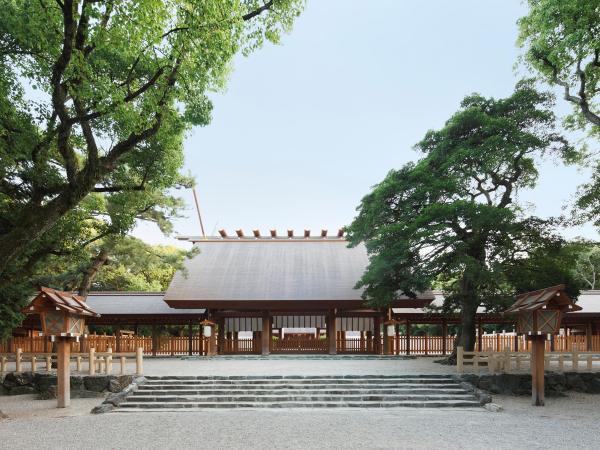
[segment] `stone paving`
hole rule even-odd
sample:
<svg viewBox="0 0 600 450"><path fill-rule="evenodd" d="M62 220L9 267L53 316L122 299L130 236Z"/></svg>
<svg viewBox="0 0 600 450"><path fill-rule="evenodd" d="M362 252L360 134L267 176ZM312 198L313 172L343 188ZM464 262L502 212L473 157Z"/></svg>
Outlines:
<svg viewBox="0 0 600 450"><path fill-rule="evenodd" d="M267 358L226 357L202 358L144 358L144 373L151 376L168 375L302 375L392 375L416 373L421 374L451 374L456 373L455 367L433 363L441 357L397 358L349 358L333 359L329 357L323 357L316 359L309 357L287 357L276 356Z"/></svg>

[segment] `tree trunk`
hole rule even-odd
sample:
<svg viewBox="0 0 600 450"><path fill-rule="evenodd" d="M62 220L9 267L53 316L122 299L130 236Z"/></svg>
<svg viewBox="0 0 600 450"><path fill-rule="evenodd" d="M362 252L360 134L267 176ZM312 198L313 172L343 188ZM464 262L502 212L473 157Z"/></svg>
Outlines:
<svg viewBox="0 0 600 450"><path fill-rule="evenodd" d="M473 351L475 347L476 337L476 313L477 307L471 304L464 304L463 302L461 316L461 330L458 342L458 346L462 346L465 351Z"/></svg>
<svg viewBox="0 0 600 450"><path fill-rule="evenodd" d="M82 181L80 185L67 188L53 200L44 205L36 204L31 204L23 208L15 222L15 226L0 238L0 287L5 279L6 271L11 266L14 260L24 254L31 242L36 240L42 236L59 220L82 200L90 191L95 183L91 181Z"/></svg>
<svg viewBox="0 0 600 450"><path fill-rule="evenodd" d="M98 273L101 268L108 262L109 258L109 254L108 249L102 248L97 256L92 260L90 265L84 273L84 275L78 290L79 296L87 297L92 284Z"/></svg>

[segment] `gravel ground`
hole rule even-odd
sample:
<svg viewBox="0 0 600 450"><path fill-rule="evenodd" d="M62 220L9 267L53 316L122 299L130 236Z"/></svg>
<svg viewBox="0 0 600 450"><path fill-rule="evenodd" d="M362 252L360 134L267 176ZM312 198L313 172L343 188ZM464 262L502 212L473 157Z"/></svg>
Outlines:
<svg viewBox="0 0 600 450"><path fill-rule="evenodd" d="M39 417L0 420L0 448L5 449L174 449L207 447L212 448L365 448L431 448L440 449L493 448L506 449L600 448L598 397L584 394L571 394L569 398L549 399L545 408L530 407L528 398L495 397L494 401L504 406L505 410L496 414L482 409L400 409L390 410L370 409L354 410L346 409L324 410L314 409L292 410L250 410L162 413L113 413L97 416L85 415L70 417Z"/></svg>
<svg viewBox="0 0 600 450"><path fill-rule="evenodd" d="M54 400L40 401L31 396L0 397L0 409L10 417L0 421L0 449L158 449L211 447L216 448L365 448L433 448L437 449L494 448L506 449L600 448L600 396L572 393L567 398L548 398L544 408L531 407L529 397L494 396L493 400L505 409L500 413L491 413L482 408L460 409L344 409L211 410L196 412L111 413L97 416L88 414L92 407L100 403L101 399L73 399L71 408L58 410ZM390 361L314 360L189 360L148 358L145 362L146 375L259 374L392 374L415 373L453 373L454 368L433 363L434 358Z"/></svg>

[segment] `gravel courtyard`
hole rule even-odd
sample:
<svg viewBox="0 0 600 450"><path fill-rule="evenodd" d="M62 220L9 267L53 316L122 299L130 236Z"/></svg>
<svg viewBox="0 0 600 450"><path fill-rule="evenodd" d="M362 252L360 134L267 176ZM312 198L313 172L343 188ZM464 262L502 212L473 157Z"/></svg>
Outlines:
<svg viewBox="0 0 600 450"><path fill-rule="evenodd" d="M242 448L434 448L438 449L471 448L565 448L600 448L600 396L570 393L566 398L548 398L545 408L532 408L528 397L494 396L493 400L505 409L495 414L482 408L417 409L346 409L209 410L196 412L109 413L102 415L89 415L90 408L100 403L102 399L73 399L70 410L57 410L53 400L34 400L31 395L0 398L0 409L10 417L0 420L0 449L99 449ZM145 359L146 375L237 374L241 375L340 374L452 373L454 368L433 363L433 358L420 358L412 360L312 360L284 359L262 360L219 359L205 360L155 359Z"/></svg>

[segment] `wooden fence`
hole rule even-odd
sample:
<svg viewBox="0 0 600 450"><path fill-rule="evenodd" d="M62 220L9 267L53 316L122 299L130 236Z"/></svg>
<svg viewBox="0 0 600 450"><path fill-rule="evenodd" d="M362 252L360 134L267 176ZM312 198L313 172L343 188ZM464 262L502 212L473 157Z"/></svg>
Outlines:
<svg viewBox="0 0 600 450"><path fill-rule="evenodd" d="M208 348L208 338L198 335L190 336L122 336L88 335L87 337L71 344L71 353L86 353L92 348L99 352L106 352L110 347L117 352L134 352L140 346L146 355L166 356L191 355L206 355ZM438 355L449 354L453 351L456 337L447 335L445 342L442 336L419 335L415 336L396 335L388 338L389 352L394 355L410 354L423 356ZM512 351L527 352L531 350L531 344L522 336L517 337L509 334L491 334L476 339L475 351L496 352L508 350ZM588 342L585 335L570 335L568 336L554 336L552 341L546 341L546 352L570 352L574 350L600 352L600 335L593 335ZM328 347L327 340L297 336L272 340L272 352L326 352ZM0 342L0 353L13 353L20 347L24 353L48 353L52 351L52 344L44 337L12 337L5 343ZM375 336L366 336L362 338L337 338L337 349L338 353L375 353ZM260 339L223 339L223 353L260 353ZM379 348L383 352L383 337L381 337Z"/></svg>
<svg viewBox="0 0 600 450"><path fill-rule="evenodd" d="M506 373L515 371L517 372L530 369L531 357L531 352L515 352L507 350L500 352L488 351L490 352L466 352L460 345L457 349L457 373L461 374L468 370L477 374L486 368L489 373ZM555 352L545 353L545 366L546 370L550 370L555 369L559 372L563 372L565 368L574 371L579 371L582 367L591 372L594 368L600 369L600 352L578 351L574 350L570 352Z"/></svg>
<svg viewBox="0 0 600 450"><path fill-rule="evenodd" d="M113 370L113 365L116 363L120 365L120 374L126 374L128 362L135 363L135 373L138 377L143 374L143 350L140 346L135 352L113 352L111 347L105 352L96 352L94 348L85 353L71 353L70 358L70 362L76 364L76 372L83 373L85 368L87 368L86 373L93 375L97 373L112 374ZM57 361L57 353L47 352L24 352L19 348L13 353L0 353L0 374L3 374L9 370L9 363L13 372L20 373L27 370L34 373L39 371L40 363L46 372L51 372L52 368L52 360Z"/></svg>

